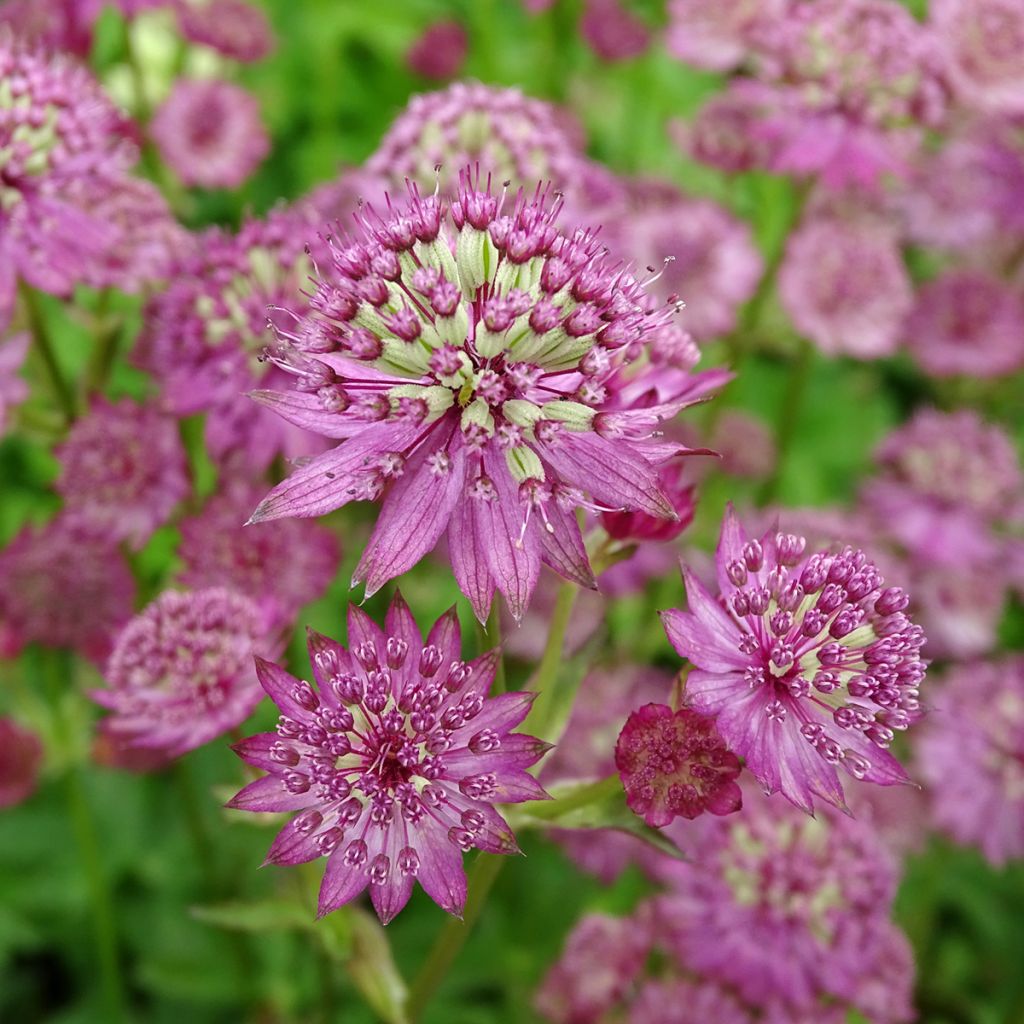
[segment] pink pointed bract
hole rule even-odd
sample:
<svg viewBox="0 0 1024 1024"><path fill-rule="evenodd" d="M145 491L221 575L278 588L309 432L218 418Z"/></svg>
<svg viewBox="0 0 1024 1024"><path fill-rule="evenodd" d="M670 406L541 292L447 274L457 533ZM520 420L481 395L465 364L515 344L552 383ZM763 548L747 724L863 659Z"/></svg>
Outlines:
<svg viewBox="0 0 1024 1024"><path fill-rule="evenodd" d="M258 606L246 597L221 587L188 592L166 591L121 630L103 673L107 688L91 691L92 699L113 713L103 723L114 745L160 755L164 763L205 744L242 723L263 697L252 662L258 651L275 657L284 645L268 635Z"/></svg>
<svg viewBox="0 0 1024 1024"><path fill-rule="evenodd" d="M169 519L175 507L189 494L190 486L184 449L179 438L177 422L152 406L124 398L115 404L101 398L73 425L66 439L55 450L62 469L54 488L64 498L66 514L87 529L117 542L125 541L133 548L141 548L155 530Z"/></svg>
<svg viewBox="0 0 1024 1024"><path fill-rule="evenodd" d="M412 71L426 78L442 81L458 76L466 58L469 40L465 28L457 20L443 20L428 26L412 45L406 55L406 63Z"/></svg>
<svg viewBox="0 0 1024 1024"><path fill-rule="evenodd" d="M261 120L258 99L243 88L225 81L179 79L170 94L156 112L150 126L150 133L163 159L186 185L210 188L236 188L246 180L268 153L270 142Z"/></svg>
<svg viewBox="0 0 1024 1024"><path fill-rule="evenodd" d="M657 518L642 512L601 512L601 524L610 537L621 540L666 542L675 539L692 523L696 509L695 488L688 480L683 462L674 462L658 469L658 480L676 515L675 519Z"/></svg>
<svg viewBox="0 0 1024 1024"><path fill-rule="evenodd" d="M561 234L553 224L557 211L540 190L536 196L496 194L466 173L457 199L449 204L411 191L406 213L365 213L360 238L333 242L310 301L314 310L285 332L276 360L295 375L297 388L290 393L263 391L253 396L289 421L344 442L306 465L273 490L254 512L252 521L320 515L355 500L383 500L374 532L353 577L370 594L417 563L446 532L456 580L483 621L497 588L518 620L528 604L543 563L587 587L594 583L574 511L579 507L641 511L670 521L676 515L658 480L658 466L688 448L658 438L658 426L722 379L648 366L633 376L622 371L645 354L654 336L670 323L673 310L657 304L628 270L604 255L593 233Z"/></svg>
<svg viewBox="0 0 1024 1024"><path fill-rule="evenodd" d="M622 728L615 750L615 764L625 790L628 806L651 827L663 827L678 817L693 819L706 812L718 815L739 811L742 803L742 793L736 781L741 769L739 759L727 749L712 720L684 707L676 711L665 705L651 703L633 711Z"/></svg>
<svg viewBox="0 0 1024 1024"><path fill-rule="evenodd" d="M475 848L493 854L517 853L515 838L494 804L546 798L543 788L525 771L543 755L549 745L512 730L527 716L534 694L517 692L487 697L498 664L493 652L467 664L461 660L459 624L453 608L436 623L424 642L405 602L396 595L382 630L354 605L349 606L348 649L312 631L309 642L315 687L261 658L257 663L261 685L282 712L275 732L253 736L234 747L247 763L269 773L244 788L227 806L259 812L298 812L276 837L267 857L269 863L296 864L328 857L318 905L321 916L351 901L367 888L381 921L388 923L406 905L416 880L441 908L459 917L467 896L462 854Z"/></svg>
<svg viewBox="0 0 1024 1024"><path fill-rule="evenodd" d="M841 808L845 804L837 767L856 779L887 785L907 781L904 769L888 750L897 731L906 729L920 714L919 688L926 671L919 654L925 636L902 612L909 600L901 589L887 586L874 564L860 551L850 548L806 556L804 538L772 531L749 541L730 506L724 521L716 558L719 597L711 594L690 570L684 572L690 610L662 612L662 620L673 647L694 666L687 678L685 700L696 711L715 716L720 735L768 792L779 792L810 813L816 796Z"/></svg>
<svg viewBox="0 0 1024 1024"><path fill-rule="evenodd" d="M9 717L0 717L0 809L14 806L26 800L35 790L43 754L42 743L36 734L19 725Z"/></svg>
<svg viewBox="0 0 1024 1024"><path fill-rule="evenodd" d="M10 422L10 414L14 406L18 405L28 397L28 384L19 374L28 352L30 341L30 334L20 333L0 341L0 438L7 432Z"/></svg>

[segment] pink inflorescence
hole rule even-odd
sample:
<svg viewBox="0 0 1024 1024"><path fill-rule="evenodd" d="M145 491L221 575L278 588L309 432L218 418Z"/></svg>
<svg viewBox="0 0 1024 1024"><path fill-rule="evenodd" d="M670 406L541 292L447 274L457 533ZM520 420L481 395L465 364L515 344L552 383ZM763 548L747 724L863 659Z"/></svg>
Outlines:
<svg viewBox="0 0 1024 1024"><path fill-rule="evenodd" d="M637 376L623 376L622 369L645 354L654 336L671 322L672 307L658 305L628 270L608 258L591 232L562 233L553 226L559 204L549 205L546 194L497 195L466 173L450 207L435 196L423 199L412 186L407 213L364 213L360 238L330 242L330 257L320 269L310 313L287 331L276 361L297 376L292 393L258 392L255 397L291 422L345 442L306 465L273 490L254 512L253 521L322 514L354 500L384 500L375 530L353 577L371 593L418 562L446 532L456 579L482 621L497 588L518 619L528 605L543 561L567 578L593 588L594 582L576 519L576 508L634 510L671 521L676 515L658 479L658 465L690 449L659 439L658 425L704 393L718 377L663 374L660 393L650 365Z"/></svg>
<svg viewBox="0 0 1024 1024"><path fill-rule="evenodd" d="M849 548L806 556L804 538L770 531L760 539L749 540L730 507L724 521L716 558L720 600L711 595L691 571L684 571L690 611L671 610L661 614L671 643L694 667L687 677L686 702L697 711L714 716L723 739L769 792L780 792L810 813L815 795L839 807L845 806L837 766L856 779L888 785L906 781L904 769L888 751L896 732L907 728L920 714L919 688L926 671L919 654L925 636L904 614L909 598L899 587L884 587L883 577L863 552Z"/></svg>
<svg viewBox="0 0 1024 1024"><path fill-rule="evenodd" d="M213 188L236 188L246 180L269 151L269 139L261 120L258 99L243 88L225 81L180 79L155 114L150 127L151 135L163 158L185 185Z"/></svg>
<svg viewBox="0 0 1024 1024"><path fill-rule="evenodd" d="M494 805L546 798L543 788L525 771L543 755L549 745L512 730L526 717L534 694L514 693L488 698L497 663L494 651L466 664L460 658L460 631L454 609L439 619L424 642L405 602L397 595L390 606L383 631L355 606L349 605L349 649L311 631L309 643L315 688L264 660L257 663L261 684L281 712L276 732L254 735L234 748L247 763L270 773L245 787L228 806L249 811L299 812L276 837L267 857L269 863L297 864L328 856L318 904L321 916L349 902L369 886L372 903L385 924L406 905L417 878L428 895L447 912L461 916L467 893L461 855L474 848L504 855L519 851L512 832Z"/></svg>
<svg viewBox="0 0 1024 1024"><path fill-rule="evenodd" d="M340 548L334 534L316 524L294 519L273 525L243 525L262 489L257 485L238 484L211 498L201 512L180 522L182 539L178 554L183 564L180 581L190 588L224 586L246 595L262 607L269 629L290 627L302 607L322 595L336 573L340 557Z"/></svg>
<svg viewBox="0 0 1024 1024"><path fill-rule="evenodd" d="M12 718L0 717L0 809L8 808L22 802L32 794L36 787L43 751L39 737L34 733L20 726Z"/></svg>
<svg viewBox="0 0 1024 1024"><path fill-rule="evenodd" d="M462 24L453 20L443 20L428 26L412 45L406 55L406 62L411 70L429 79L440 80L450 79L458 75L465 61L468 48L468 36Z"/></svg>
<svg viewBox="0 0 1024 1024"><path fill-rule="evenodd" d="M63 56L48 57L15 43L7 33L0 33L0 192L0 326L10 315L18 277L44 291L65 295L84 276L87 267L118 241L117 230L91 211L97 199L117 187L135 158L136 148L127 141L128 126L86 70Z"/></svg>
<svg viewBox="0 0 1024 1024"><path fill-rule="evenodd" d="M18 375L29 350L30 334L20 333L0 341L0 438L8 431L10 410L28 397L28 383Z"/></svg>
<svg viewBox="0 0 1024 1024"><path fill-rule="evenodd" d="M586 0L580 23L580 33L583 40L601 58L608 61L626 60L642 55L650 46L652 34L645 22L623 6L622 0Z"/></svg>
<svg viewBox="0 0 1024 1024"><path fill-rule="evenodd" d="M168 520L176 505L188 495L190 486L184 450L180 440L176 421L151 406L124 399L115 404L99 398L88 414L77 421L56 451L62 469L55 487L64 499L66 514L84 528L116 542L124 541L140 549L155 529Z"/></svg>
<svg viewBox="0 0 1024 1024"><path fill-rule="evenodd" d="M786 0L734 0L724 3L719 0L671 0L668 7L669 23L666 40L670 54L689 64L715 71L731 71L750 59L752 43L759 22L766 17L775 18L786 16Z"/></svg>
<svg viewBox="0 0 1024 1024"><path fill-rule="evenodd" d="M160 381L164 406L178 417L206 411L206 442L216 460L239 455L257 469L265 467L275 455L300 456L316 450L319 442L271 414L255 408L245 393L256 386L286 379L263 355L273 336L268 327L268 314L273 322L291 326L297 313L306 312L305 293L312 264L304 249L305 221L292 212L283 210L244 224L237 235L213 228L198 237L195 245L179 262L168 286L153 296L146 307L138 361Z"/></svg>
<svg viewBox="0 0 1024 1024"><path fill-rule="evenodd" d="M916 760L923 778L929 783L931 815L936 824L960 843L976 845L994 865L1024 857L1024 657L1017 655L998 660L956 666L943 681L935 697L935 709L916 746Z"/></svg>
<svg viewBox="0 0 1024 1024"><path fill-rule="evenodd" d="M106 536L97 537L63 515L42 527L26 526L0 554L0 657L15 657L28 642L55 648L70 648L100 663L108 655L114 634L132 614L136 586L128 565L115 543Z"/></svg>
<svg viewBox="0 0 1024 1024"><path fill-rule="evenodd" d="M226 57L242 62L255 62L267 56L273 50L274 40L271 28L265 14L248 0L172 0L182 34L190 41L208 46Z"/></svg>
<svg viewBox="0 0 1024 1024"><path fill-rule="evenodd" d="M282 645L269 639L258 606L246 597L220 587L190 592L165 591L120 632L103 674L108 687L92 691L93 700L114 713L104 721L104 728L115 745L158 755L165 763L212 740L243 722L263 696L252 662L255 651L276 655Z"/></svg>
<svg viewBox="0 0 1024 1024"><path fill-rule="evenodd" d="M616 744L615 764L624 786L629 807L652 827L663 827L678 817L693 819L706 812L719 815L738 811L742 803L742 793L736 781L741 769L739 759L727 749L712 720L684 707L676 711L665 705L651 703L632 712L623 727Z"/></svg>

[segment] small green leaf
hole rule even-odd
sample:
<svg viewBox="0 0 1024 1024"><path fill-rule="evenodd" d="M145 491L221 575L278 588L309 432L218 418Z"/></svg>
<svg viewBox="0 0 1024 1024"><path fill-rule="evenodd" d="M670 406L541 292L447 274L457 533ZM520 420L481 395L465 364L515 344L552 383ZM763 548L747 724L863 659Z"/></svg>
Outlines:
<svg viewBox="0 0 1024 1024"><path fill-rule="evenodd" d="M268 900L255 903L235 902L192 907L191 914L195 919L220 928L247 932L278 931L285 929L312 930L314 923L307 911L296 903L285 900Z"/></svg>

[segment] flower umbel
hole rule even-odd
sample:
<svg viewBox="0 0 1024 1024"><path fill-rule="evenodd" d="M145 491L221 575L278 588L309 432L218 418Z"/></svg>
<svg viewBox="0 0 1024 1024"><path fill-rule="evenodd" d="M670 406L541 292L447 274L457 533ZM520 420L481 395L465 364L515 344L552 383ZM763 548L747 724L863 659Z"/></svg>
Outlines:
<svg viewBox="0 0 1024 1024"><path fill-rule="evenodd" d="M437 621L424 642L405 602L397 595L389 608L383 631L356 607L349 605L349 650L311 630L309 644L315 687L258 658L260 684L282 712L276 732L253 735L234 748L247 763L270 773L245 787L227 806L244 810L270 812L299 811L276 838L266 858L270 863L297 864L328 856L318 904L321 916L349 902L369 886L372 902L381 920L387 924L407 903L417 878L428 895L447 912L460 916L467 896L461 856L473 848L502 855L519 852L512 831L493 805L547 798L541 786L525 771L549 749L546 743L511 731L527 716L534 694L514 692L488 699L497 664L496 651L465 664L460 658L460 632L454 609Z"/></svg>

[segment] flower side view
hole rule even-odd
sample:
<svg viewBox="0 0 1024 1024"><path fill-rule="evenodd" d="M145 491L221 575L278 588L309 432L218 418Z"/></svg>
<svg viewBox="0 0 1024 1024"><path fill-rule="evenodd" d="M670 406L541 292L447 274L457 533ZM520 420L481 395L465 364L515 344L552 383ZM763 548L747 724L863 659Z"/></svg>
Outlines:
<svg viewBox="0 0 1024 1024"><path fill-rule="evenodd" d="M465 172L458 198L448 206L436 196L422 198L411 185L407 213L364 213L362 238L344 244L330 239L330 265L321 267L310 314L300 317L273 357L297 378L293 393L256 392L253 397L292 423L344 442L305 465L272 491L253 513L252 521L323 514L354 500L383 500L375 530L353 577L371 594L426 556L446 531L456 580L483 621L497 588L515 617L520 619L532 595L542 562L584 586L595 586L574 510L635 510L669 521L677 517L657 475L660 464L691 449L661 439L658 426L719 382L720 374L625 372L670 325L674 306L658 306L625 268L604 256L592 232L560 233L553 225L559 209L539 188L534 197L495 195Z"/></svg>
<svg viewBox="0 0 1024 1024"><path fill-rule="evenodd" d="M431 898L448 913L461 917L467 890L461 855L474 848L499 855L519 852L513 833L494 805L548 798L527 770L550 748L547 743L511 731L527 716L534 693L510 693L488 698L498 662L494 651L467 664L460 659L460 631L454 608L439 619L424 642L406 603L396 594L382 630L354 605L348 608L349 649L310 630L309 645L315 688L267 661L256 659L260 683L281 712L276 732L254 735L233 747L245 762L269 773L241 790L227 806L255 812L299 812L280 832L268 852L267 863L297 864L328 856L319 898L320 917L350 901L369 886L371 901L385 925L406 905L416 879Z"/></svg>
<svg viewBox="0 0 1024 1024"><path fill-rule="evenodd" d="M856 779L889 786L907 780L903 767L888 751L896 731L904 730L921 715L920 690L926 667L919 654L925 635L904 613L909 598L899 587L885 587L882 575L862 551L850 548L804 556L805 538L769 531L760 539L748 540L730 505L725 518L716 555L719 597L713 596L689 569L684 569L689 611L664 611L661 618L674 649L694 666L687 679L686 701L695 711L714 716L721 736L768 792L779 792L810 813L815 795L839 807L846 807L837 766Z"/></svg>

